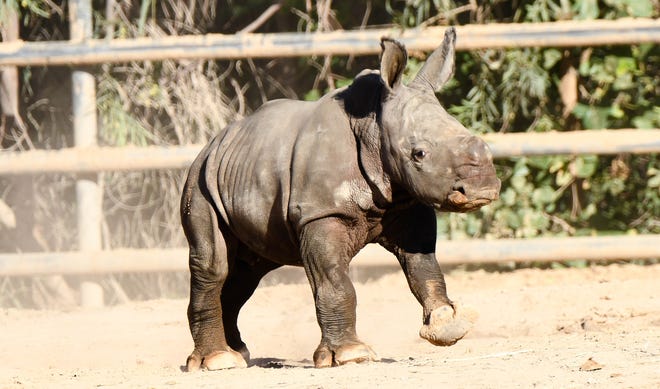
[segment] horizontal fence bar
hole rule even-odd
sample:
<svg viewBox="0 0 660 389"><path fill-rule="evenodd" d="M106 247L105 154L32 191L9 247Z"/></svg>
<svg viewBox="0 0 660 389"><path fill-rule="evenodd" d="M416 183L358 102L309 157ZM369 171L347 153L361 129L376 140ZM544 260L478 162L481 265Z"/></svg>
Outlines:
<svg viewBox="0 0 660 389"><path fill-rule="evenodd" d="M71 148L56 150L38 150L18 152L0 152L0 175L28 174L61 172L72 173L84 173L106 171L133 171L153 169L165 169L188 168L202 147L200 144L174 147L121 147ZM496 158L527 155L595 154L642 153L660 152L660 129L644 130L621 129L617 130L595 130L564 132L493 134L483 135Z"/></svg>
<svg viewBox="0 0 660 389"><path fill-rule="evenodd" d="M0 152L0 175L47 173L85 173L107 171L136 171L154 169L165 169L188 168L203 146L199 145L186 145L165 147L158 146L136 147L108 147L68 148L56 150L34 150L18 152Z"/></svg>
<svg viewBox="0 0 660 389"><path fill-rule="evenodd" d="M440 265L476 264L514 262L524 263L539 262L556 262L574 260L604 261L660 258L660 235L626 235L620 236L517 239L445 241L439 241L436 248L436 254ZM188 249L123 249L95 252L63 252L8 254L0 254L0 275L9 276L23 276L45 274L100 274L126 272L147 272L186 271L188 264ZM380 246L371 244L360 251L351 266L364 269L373 266L399 266L393 255Z"/></svg>
<svg viewBox="0 0 660 389"><path fill-rule="evenodd" d="M611 154L628 153L639 154L660 152L660 129L639 130L633 129L622 129L618 130L590 130L561 132L553 131L541 133L509 133L503 134L493 133L482 135L489 145L495 158L501 158L521 156L560 155L596 154Z"/></svg>
<svg viewBox="0 0 660 389"><path fill-rule="evenodd" d="M486 263L516 262L520 263L543 262L553 262L575 260L604 261L619 260L650 259L660 258L660 235L621 235L619 236L577 237L519 239L444 241L437 245L437 256L441 264Z"/></svg>
<svg viewBox="0 0 660 389"><path fill-rule="evenodd" d="M68 252L47 252L10 254L4 253L0 254L0 275L11 276L20 276L54 274L74 275L79 274L98 274L136 272L156 272L179 271L187 269L188 259L188 249L121 249L91 252L74 251Z"/></svg>
<svg viewBox="0 0 660 389"><path fill-rule="evenodd" d="M379 39L384 36L400 39L411 50L431 51L440 45L445 27L429 27L403 30L397 28L354 30L342 30L324 33L280 33L223 35L215 34L108 40L100 39L81 42L57 41L45 41L33 42L17 41L0 43L0 66L82 65L150 60L180 59L210 59L271 58L322 55L371 55L380 53ZM632 44L660 42L660 20L627 18L616 20L566 21L543 23L468 25L457 26L457 50L527 47L560 47Z"/></svg>

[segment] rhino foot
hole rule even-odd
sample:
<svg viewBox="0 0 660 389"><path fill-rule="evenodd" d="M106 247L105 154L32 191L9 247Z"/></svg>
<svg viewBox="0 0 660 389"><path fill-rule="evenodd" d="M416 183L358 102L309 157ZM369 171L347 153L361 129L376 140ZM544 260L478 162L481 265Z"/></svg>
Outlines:
<svg viewBox="0 0 660 389"><path fill-rule="evenodd" d="M227 351L215 351L203 357L201 357L195 352L188 357L186 364L186 371L191 372L196 371L201 369L216 370L234 368L244 368L248 366L246 360L239 352L232 350Z"/></svg>
<svg viewBox="0 0 660 389"><path fill-rule="evenodd" d="M424 324L420 330L420 336L436 346L449 346L454 344L463 337L472 327L478 316L477 312L472 309L455 305L453 309L450 305L435 308L431 313L427 324Z"/></svg>
<svg viewBox="0 0 660 389"><path fill-rule="evenodd" d="M363 343L359 342L340 346L333 351L328 345L322 344L318 347L313 356L315 367L320 368L336 366L352 363L361 363L371 361L378 361L379 359L376 353L373 351L371 347Z"/></svg>

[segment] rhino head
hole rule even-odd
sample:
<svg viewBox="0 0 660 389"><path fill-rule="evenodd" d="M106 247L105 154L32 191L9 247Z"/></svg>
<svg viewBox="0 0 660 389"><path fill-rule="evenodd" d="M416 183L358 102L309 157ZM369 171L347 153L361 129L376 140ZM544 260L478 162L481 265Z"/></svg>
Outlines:
<svg viewBox="0 0 660 389"><path fill-rule="evenodd" d="M413 80L407 85L402 84L402 74L407 64L407 53L403 45L393 40L383 39L381 43L382 49L380 75L381 90L380 97L380 110L377 114L377 126L379 139L366 140L362 145L365 150L379 148L381 165L377 167L365 151L361 157L364 170L371 177L374 185L386 199L391 199L393 187L403 188L415 198L441 211L465 212L474 211L498 198L501 183L496 174L491 153L485 142L472 134L443 108L434 94L453 76L456 33L452 27L445 32L443 44L433 52ZM368 75L374 77L379 73L374 72Z"/></svg>

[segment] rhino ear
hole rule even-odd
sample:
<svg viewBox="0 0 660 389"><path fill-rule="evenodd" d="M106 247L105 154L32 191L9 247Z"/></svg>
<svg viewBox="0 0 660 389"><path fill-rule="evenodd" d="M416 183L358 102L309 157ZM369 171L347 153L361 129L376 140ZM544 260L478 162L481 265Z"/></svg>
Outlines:
<svg viewBox="0 0 660 389"><path fill-rule="evenodd" d="M414 87L429 88L436 92L440 90L453 75L455 66L455 51L456 33L454 27L449 27L445 32L443 44L432 53L409 86Z"/></svg>
<svg viewBox="0 0 660 389"><path fill-rule="evenodd" d="M404 45L397 41L389 38L381 38L381 46L382 50L381 57L380 73L383 81L390 90L395 88L401 83L402 75L406 67L407 61L407 53Z"/></svg>

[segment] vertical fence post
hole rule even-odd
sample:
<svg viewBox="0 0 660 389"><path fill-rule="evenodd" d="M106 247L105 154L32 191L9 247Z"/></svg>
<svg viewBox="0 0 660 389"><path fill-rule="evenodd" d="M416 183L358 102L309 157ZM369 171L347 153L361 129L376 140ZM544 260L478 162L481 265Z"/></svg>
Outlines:
<svg viewBox="0 0 660 389"><path fill-rule="evenodd" d="M90 252L101 250L102 193L98 184L98 174L82 174L77 177L76 188L77 214L77 223L79 250ZM95 80L92 73L82 70L74 70L72 74L72 89L74 141L76 148L97 147L97 124ZM91 0L73 0L69 2L70 12L70 41L79 42L93 37ZM93 287L86 282L81 290L82 296L81 301L87 306L98 306L103 305L103 295L98 293L99 287ZM90 290L94 290L92 294L86 293ZM94 260L90 256L89 260Z"/></svg>
<svg viewBox="0 0 660 389"><path fill-rule="evenodd" d="M18 78L18 67L14 66L0 66L0 114L13 117L17 121L22 122L18 110L19 93ZM3 42L15 41L19 39L19 16L17 11L10 4L5 4L6 9L5 14L5 20L0 20L0 37Z"/></svg>

